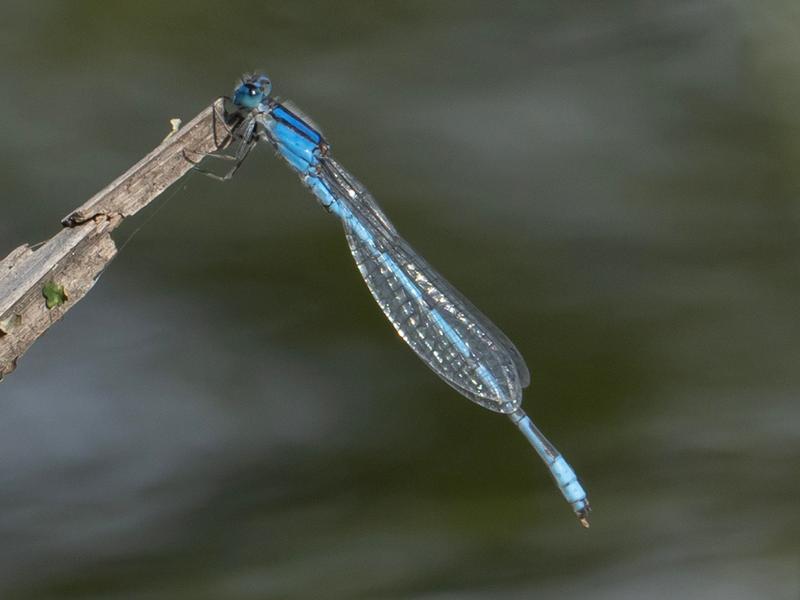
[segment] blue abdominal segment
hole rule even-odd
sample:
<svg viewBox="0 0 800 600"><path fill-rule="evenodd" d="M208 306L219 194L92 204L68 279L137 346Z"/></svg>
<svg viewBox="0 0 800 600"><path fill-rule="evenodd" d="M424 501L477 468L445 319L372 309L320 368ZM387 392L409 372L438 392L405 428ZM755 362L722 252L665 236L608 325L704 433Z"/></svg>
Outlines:
<svg viewBox="0 0 800 600"><path fill-rule="evenodd" d="M582 487L574 471L567 462L538 429L523 410L519 409L510 415L510 417L548 467L554 479L562 494L570 505L584 527L589 527L588 516L590 508L586 493Z"/></svg>

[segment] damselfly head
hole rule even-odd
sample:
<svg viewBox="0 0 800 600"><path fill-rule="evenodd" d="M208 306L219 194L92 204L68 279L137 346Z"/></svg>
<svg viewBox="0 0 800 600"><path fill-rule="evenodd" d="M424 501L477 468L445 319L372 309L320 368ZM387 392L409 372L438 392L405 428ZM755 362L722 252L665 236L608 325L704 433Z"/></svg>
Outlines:
<svg viewBox="0 0 800 600"><path fill-rule="evenodd" d="M265 101L271 92L271 82L268 76L264 74L255 74L242 77L241 82L234 91L233 100L234 104L248 109L256 108L259 104Z"/></svg>

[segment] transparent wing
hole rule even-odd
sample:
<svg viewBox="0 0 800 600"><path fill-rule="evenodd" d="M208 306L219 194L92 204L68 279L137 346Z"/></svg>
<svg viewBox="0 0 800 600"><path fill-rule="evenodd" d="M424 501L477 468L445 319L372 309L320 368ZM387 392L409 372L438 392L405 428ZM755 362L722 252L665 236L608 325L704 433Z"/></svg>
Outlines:
<svg viewBox="0 0 800 600"><path fill-rule="evenodd" d="M399 237L397 230L382 211L375 200L362 184L357 180L336 161L331 156L321 159L321 174L338 192L338 196L353 215L365 224L376 236L388 238Z"/></svg>
<svg viewBox="0 0 800 600"><path fill-rule="evenodd" d="M524 360L512 342L486 317L438 273L402 239L367 190L333 159L326 157L323 161L322 175L337 191L344 208L340 215L344 223L348 244L361 274L376 301L402 338L431 369L462 394L485 408L502 413L511 413L521 404L522 390L530 381L529 372Z"/></svg>

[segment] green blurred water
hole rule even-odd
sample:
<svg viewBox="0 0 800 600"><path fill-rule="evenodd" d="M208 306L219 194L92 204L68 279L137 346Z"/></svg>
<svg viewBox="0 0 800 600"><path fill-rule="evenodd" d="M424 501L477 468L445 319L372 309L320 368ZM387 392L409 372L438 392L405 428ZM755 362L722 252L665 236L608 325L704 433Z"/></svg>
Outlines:
<svg viewBox="0 0 800 600"><path fill-rule="evenodd" d="M509 334L534 373L524 406L580 473L593 502L592 529L581 531L538 460L507 421L468 403L422 366L384 322L353 266L340 229L270 151L258 151L227 185L192 175L116 236L120 243L141 226L90 295L30 351L0 389L0 592L3 598L674 598L797 598L800 593L798 388L798 255L800 10L791 2L629 2L135 3L7 3L0 29L3 96L0 174L4 182L0 252L53 235L60 219L162 140L172 117L190 118L249 69L269 71L279 97L290 98L321 124L339 160L367 185L408 240Z"/></svg>

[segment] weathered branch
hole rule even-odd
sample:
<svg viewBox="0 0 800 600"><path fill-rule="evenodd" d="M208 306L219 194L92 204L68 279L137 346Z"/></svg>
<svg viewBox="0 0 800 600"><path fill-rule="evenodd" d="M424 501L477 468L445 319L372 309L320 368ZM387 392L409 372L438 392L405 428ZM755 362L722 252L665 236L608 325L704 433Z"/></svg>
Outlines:
<svg viewBox="0 0 800 600"><path fill-rule="evenodd" d="M230 138L227 128L219 117L222 113L221 100L205 109L182 128L172 133L156 148L121 176L62 220L63 229L35 251L27 244L17 248L0 261L0 379L15 369L18 358L55 322L90 290L99 275L118 251L109 234L126 218L134 214L153 200L188 171L207 154L223 148L229 144Z"/></svg>

